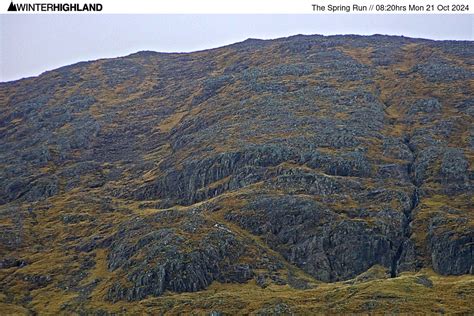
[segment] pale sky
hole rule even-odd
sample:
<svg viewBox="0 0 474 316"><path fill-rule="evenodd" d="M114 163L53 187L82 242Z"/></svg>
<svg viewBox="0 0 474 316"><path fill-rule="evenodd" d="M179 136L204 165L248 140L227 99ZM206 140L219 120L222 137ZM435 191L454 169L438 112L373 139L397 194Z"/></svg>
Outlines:
<svg viewBox="0 0 474 316"><path fill-rule="evenodd" d="M363 35L384 34L433 39L466 40L473 40L474 26L474 15L468 15L291 15L107 15L0 15L0 81L4 82L37 75L45 71L81 61L126 55L142 50L150 50L162 52L187 52L222 46L250 38L270 39L298 34L321 34L325 35L346 34L359 34Z"/></svg>

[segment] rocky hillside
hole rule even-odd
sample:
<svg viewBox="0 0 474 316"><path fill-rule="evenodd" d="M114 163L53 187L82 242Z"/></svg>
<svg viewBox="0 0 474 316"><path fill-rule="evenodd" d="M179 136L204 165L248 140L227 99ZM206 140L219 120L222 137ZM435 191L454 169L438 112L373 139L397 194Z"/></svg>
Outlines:
<svg viewBox="0 0 474 316"><path fill-rule="evenodd" d="M474 42L435 41L387 36L296 36L272 40L250 40L215 49L191 53L140 52L125 57L83 62L44 73L40 76L0 84L0 309L9 313L29 314L190 313L219 315L228 313L283 314L321 312L451 312L474 313L474 211Z"/></svg>

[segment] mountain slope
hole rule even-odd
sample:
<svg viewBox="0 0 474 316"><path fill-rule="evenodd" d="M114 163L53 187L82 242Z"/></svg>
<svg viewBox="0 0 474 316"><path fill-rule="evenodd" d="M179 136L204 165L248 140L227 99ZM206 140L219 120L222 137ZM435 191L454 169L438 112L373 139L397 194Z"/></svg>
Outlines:
<svg viewBox="0 0 474 316"><path fill-rule="evenodd" d="M473 312L473 202L474 43L438 41L386 36L299 36L266 41L253 39L216 49L184 54L141 52L126 57L79 63L45 73L38 77L0 84L0 226L0 280L2 304L11 311L102 313L106 311L141 312L245 312L278 313L387 311L389 302L393 312L422 311ZM446 296L441 302L435 299L439 292Z"/></svg>

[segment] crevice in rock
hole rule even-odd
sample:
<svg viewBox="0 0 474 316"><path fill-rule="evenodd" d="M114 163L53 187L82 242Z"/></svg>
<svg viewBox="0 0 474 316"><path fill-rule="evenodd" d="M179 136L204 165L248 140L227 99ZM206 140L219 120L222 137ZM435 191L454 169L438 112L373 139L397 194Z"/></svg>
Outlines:
<svg viewBox="0 0 474 316"><path fill-rule="evenodd" d="M401 255L403 251L403 246L404 242L405 241L401 242L393 259L392 258L391 271L391 277L393 278L397 276L397 271L398 265Z"/></svg>
<svg viewBox="0 0 474 316"><path fill-rule="evenodd" d="M412 214L414 209L418 206L419 202L419 186L416 182L413 173L413 165L416 159L416 154L412 146L410 146L410 137L405 137L404 142L412 153L413 155L411 161L408 165L408 169L407 171L411 182L415 187L412 194L410 208L404 212L404 217L402 225L402 229L403 239L399 246L395 255L392 260L391 267L391 277L393 278L397 276L397 272L400 260L403 253L405 243L410 239L412 233L410 227L413 218Z"/></svg>

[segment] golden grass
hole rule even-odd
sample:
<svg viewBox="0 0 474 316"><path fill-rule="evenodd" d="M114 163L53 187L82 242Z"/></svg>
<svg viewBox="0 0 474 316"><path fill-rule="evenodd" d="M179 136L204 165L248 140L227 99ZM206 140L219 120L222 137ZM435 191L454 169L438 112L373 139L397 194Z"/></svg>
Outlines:
<svg viewBox="0 0 474 316"><path fill-rule="evenodd" d="M153 298L148 298L139 302L121 302L114 304L97 300L89 301L88 306L95 308L101 308L111 311L125 310L129 314L137 314L146 313L172 315L184 314L189 315L207 315L213 310L235 315L254 315L258 312L265 310L271 314L276 305L285 306L292 312L299 315L303 315L319 313L367 313L376 314L399 313L420 314L448 312L469 314L474 312L474 276L457 276L445 277L437 275L430 270L423 270L417 273L404 273L400 277L392 279L379 279L353 284L345 284L341 282L329 284L322 283L309 290L297 290L287 286L271 285L264 289L256 285L254 281L243 284L223 284L215 282L206 290L193 293L168 293L161 297ZM433 284L431 288L418 283L419 277L429 278Z"/></svg>

